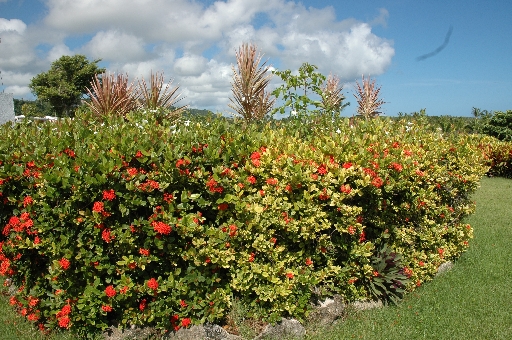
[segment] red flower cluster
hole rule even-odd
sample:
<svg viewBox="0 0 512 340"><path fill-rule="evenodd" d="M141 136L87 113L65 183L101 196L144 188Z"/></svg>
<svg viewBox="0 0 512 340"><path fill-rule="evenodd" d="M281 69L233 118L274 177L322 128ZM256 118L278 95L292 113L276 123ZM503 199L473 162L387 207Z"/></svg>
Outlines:
<svg viewBox="0 0 512 340"><path fill-rule="evenodd" d="M164 201L167 203L171 203L174 199L174 197L172 193L164 193L163 196Z"/></svg>
<svg viewBox="0 0 512 340"><path fill-rule="evenodd" d="M313 261L309 258L308 257L305 261L305 263L308 267L309 266L313 264Z"/></svg>
<svg viewBox="0 0 512 340"><path fill-rule="evenodd" d="M70 320L69 315L71 312L71 306L69 305L65 305L56 315L57 320L58 318L59 323L59 327L64 328L68 328L69 326Z"/></svg>
<svg viewBox="0 0 512 340"><path fill-rule="evenodd" d="M112 189L108 190L104 190L103 193L103 199L106 200L111 201L115 199L116 197L115 191Z"/></svg>
<svg viewBox="0 0 512 340"><path fill-rule="evenodd" d="M104 212L104 203L102 202L94 202L93 206L92 211L95 212L101 213Z"/></svg>
<svg viewBox="0 0 512 340"><path fill-rule="evenodd" d="M63 258L58 261L60 265L63 270L67 270L70 266L70 261L67 259L65 258Z"/></svg>
<svg viewBox="0 0 512 340"><path fill-rule="evenodd" d="M111 235L111 230L107 228L102 231L102 238L106 243L110 243L115 237Z"/></svg>
<svg viewBox="0 0 512 340"><path fill-rule="evenodd" d="M255 254L256 253L252 252L249 257L248 261L251 262L253 262L255 258Z"/></svg>
<svg viewBox="0 0 512 340"><path fill-rule="evenodd" d="M391 169L394 169L395 171L400 172L403 170L403 166L401 164L394 162L389 165L390 170Z"/></svg>
<svg viewBox="0 0 512 340"><path fill-rule="evenodd" d="M148 192L159 189L159 183L156 181L148 179L146 182L142 183L139 185L139 189L143 191Z"/></svg>
<svg viewBox="0 0 512 340"><path fill-rule="evenodd" d="M144 256L149 256L150 252L148 249L140 248L139 251L140 254Z"/></svg>
<svg viewBox="0 0 512 340"><path fill-rule="evenodd" d="M151 279L147 281L147 286L151 289L155 291L157 290L159 285L157 280L155 278L151 278Z"/></svg>
<svg viewBox="0 0 512 340"><path fill-rule="evenodd" d="M16 216L12 216L7 224L3 229L2 234L6 236L13 230L18 233L26 231L29 235L33 234L37 234L37 230L33 230L29 229L33 226L33 221L30 217L29 213L26 212L21 214L20 219Z"/></svg>
<svg viewBox="0 0 512 340"><path fill-rule="evenodd" d="M212 176L205 185L207 186L209 191L213 193L222 193L223 191L223 187L218 185L218 183Z"/></svg>
<svg viewBox="0 0 512 340"><path fill-rule="evenodd" d="M112 286L114 285L110 285L108 286L107 286L105 290L105 294L110 298L114 297L116 295L116 291L114 287Z"/></svg>
<svg viewBox="0 0 512 340"><path fill-rule="evenodd" d="M256 167L259 167L261 164L261 160L260 162L261 155L260 153L256 151L257 152L253 152L250 157L251 159L252 164Z"/></svg>
<svg viewBox="0 0 512 340"><path fill-rule="evenodd" d="M155 232L166 235L170 234L172 231L172 227L165 223L160 221L154 221L150 223L152 225Z"/></svg>
<svg viewBox="0 0 512 340"><path fill-rule="evenodd" d="M256 177L255 177L251 175L251 176L248 177L247 180L250 184L255 184L257 181Z"/></svg>
<svg viewBox="0 0 512 340"><path fill-rule="evenodd" d="M270 178L266 180L266 183L269 185L276 185L278 184L278 180L275 178Z"/></svg>
<svg viewBox="0 0 512 340"><path fill-rule="evenodd" d="M111 306L107 305L103 305L102 308L103 311L107 312L111 312L113 310Z"/></svg>
<svg viewBox="0 0 512 340"><path fill-rule="evenodd" d="M325 164L320 165L317 169L317 173L321 175L323 175L327 174L328 171Z"/></svg>
<svg viewBox="0 0 512 340"><path fill-rule="evenodd" d="M292 272L288 272L287 274L286 272L286 277L290 279L293 279L294 278L294 274Z"/></svg>
<svg viewBox="0 0 512 340"><path fill-rule="evenodd" d="M29 205L31 205L33 202L33 200L31 196L26 196L23 201L23 206L26 207Z"/></svg>
<svg viewBox="0 0 512 340"><path fill-rule="evenodd" d="M147 306L147 299L142 299L140 303L139 304L139 309L140 311L144 311Z"/></svg>
<svg viewBox="0 0 512 340"><path fill-rule="evenodd" d="M350 185L346 184L348 185L341 185L340 190L342 193L346 194L350 194L351 190L351 189Z"/></svg>

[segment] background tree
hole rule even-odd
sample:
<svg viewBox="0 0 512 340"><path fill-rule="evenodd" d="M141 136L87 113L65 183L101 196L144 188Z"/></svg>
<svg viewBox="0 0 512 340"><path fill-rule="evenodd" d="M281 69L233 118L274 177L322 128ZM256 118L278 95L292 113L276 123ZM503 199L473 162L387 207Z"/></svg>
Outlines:
<svg viewBox="0 0 512 340"><path fill-rule="evenodd" d="M483 127L483 132L488 135L493 136L501 140L506 141L512 141L512 110L508 110L504 112L502 111L496 111Z"/></svg>
<svg viewBox="0 0 512 340"><path fill-rule="evenodd" d="M29 87L32 91L40 100L48 102L52 107L57 117L70 116L74 115L72 110L81 104L81 101L87 92L86 88L89 86L95 75L106 72L104 68L99 68L97 64L101 59L90 61L83 55L75 55L73 56L63 56L52 63L50 70L39 74L31 80Z"/></svg>

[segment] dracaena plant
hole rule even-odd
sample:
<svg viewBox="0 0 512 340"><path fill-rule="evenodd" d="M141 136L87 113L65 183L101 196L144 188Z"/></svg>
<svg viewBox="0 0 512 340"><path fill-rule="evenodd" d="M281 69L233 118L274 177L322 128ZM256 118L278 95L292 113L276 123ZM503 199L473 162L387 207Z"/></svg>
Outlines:
<svg viewBox="0 0 512 340"><path fill-rule="evenodd" d="M381 87L375 87L375 80L372 81L369 76L366 80L363 74L362 78L362 82L361 86L357 81L356 84L356 88L357 92L354 95L358 103L357 114L367 119L378 117L382 112L379 111L381 107L385 102L379 98L379 95Z"/></svg>
<svg viewBox="0 0 512 340"><path fill-rule="evenodd" d="M231 102L228 106L231 108L247 122L263 119L272 109L275 99L270 96L265 90L273 75L268 72L270 67L264 62L260 65L262 57L257 51L257 46L250 44L243 44L236 54L238 71L233 66L233 77L232 88L233 98L229 98Z"/></svg>
<svg viewBox="0 0 512 340"><path fill-rule="evenodd" d="M146 109L153 110L157 113L157 120L162 120L164 119L173 121L179 118L182 113L187 109L187 105L176 107L176 104L183 99L178 91L179 90L179 86L172 87L172 80L167 83L164 88L164 78L163 73L156 72L154 75L151 71L150 87L148 88L146 81L142 78L138 83L138 88L140 92L140 99L139 101L142 107Z"/></svg>
<svg viewBox="0 0 512 340"><path fill-rule="evenodd" d="M322 92L322 101L320 106L325 113L334 114L334 115L339 114L342 109L349 105L349 103L343 103L345 97L342 92L343 90L343 85L340 85L340 80L337 76L329 75L324 84L321 88Z"/></svg>
<svg viewBox="0 0 512 340"><path fill-rule="evenodd" d="M107 115L116 115L125 117L128 113L137 107L137 99L139 95L137 91L133 88L133 83L128 83L128 76L121 74L116 75L104 73L99 76L97 74L91 82L91 88L87 88L87 92L90 98L90 102L86 102L86 104L91 110L94 115L100 118Z"/></svg>

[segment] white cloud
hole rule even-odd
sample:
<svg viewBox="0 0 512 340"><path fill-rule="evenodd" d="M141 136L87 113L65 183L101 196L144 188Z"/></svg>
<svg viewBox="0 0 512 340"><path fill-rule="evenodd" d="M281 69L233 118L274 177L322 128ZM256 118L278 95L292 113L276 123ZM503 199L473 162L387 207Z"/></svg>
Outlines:
<svg viewBox="0 0 512 340"><path fill-rule="evenodd" d="M0 18L0 32L15 31L21 34L22 33L26 30L26 24L22 21L18 19L13 19L9 20L4 18Z"/></svg>
<svg viewBox="0 0 512 340"><path fill-rule="evenodd" d="M120 32L116 30L111 30L107 31L99 31L83 48L81 51L95 59L101 59L118 62L128 62L141 61L146 57L146 53L144 49L144 43L143 39L134 35Z"/></svg>
<svg viewBox="0 0 512 340"><path fill-rule="evenodd" d="M198 55L185 54L183 57L177 59L174 64L174 69L175 73L179 76L197 76L202 74L206 69L208 63L207 59L202 56Z"/></svg>
<svg viewBox="0 0 512 340"><path fill-rule="evenodd" d="M5 92L7 93L11 93L14 95L12 96L19 97L28 99L30 99L26 97L31 97L31 93L29 88L27 87L29 86L25 86L11 85L13 86L8 86L5 88Z"/></svg>
<svg viewBox="0 0 512 340"><path fill-rule="evenodd" d="M82 53L92 60L100 58L107 63L109 71L126 73L134 80L141 77L148 79L151 72L163 72L168 79L173 78L187 96L184 101L194 106L226 110L231 95L230 84L232 76L231 64L235 64L235 52L244 41L256 43L270 65L295 70L305 61L314 64L326 75L332 72L346 81L360 78L361 74L380 75L390 64L395 51L391 42L372 33L372 25L386 25L389 13L382 8L377 17L368 23L351 18L339 20L333 7L318 8L306 7L299 2L288 0L219 0L207 5L198 0L46 0L47 14L42 21L28 25L17 19L0 19L0 32L3 32L0 53L0 65L20 74L36 74L48 69L51 62L63 55ZM92 37L80 46L65 44L75 36ZM8 86L24 86L9 81Z"/></svg>

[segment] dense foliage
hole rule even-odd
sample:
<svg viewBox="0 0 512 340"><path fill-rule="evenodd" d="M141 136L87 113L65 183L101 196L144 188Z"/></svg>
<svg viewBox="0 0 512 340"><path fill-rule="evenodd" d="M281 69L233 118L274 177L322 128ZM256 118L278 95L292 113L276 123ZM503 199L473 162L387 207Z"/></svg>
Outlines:
<svg viewBox="0 0 512 340"><path fill-rule="evenodd" d="M392 299L432 278L440 264L458 257L467 247L473 230L461 220L475 208L469 197L488 168L478 137L444 135L409 120L376 119L349 124L349 120L301 116L282 122L277 121L248 125L242 134L237 123L217 116L170 125L138 111L124 117L106 117L99 123L88 113L56 123L4 125L0 134L1 247L0 272L20 288L10 302L42 329L69 328L85 336L112 325L152 325L171 330L206 321L222 321L235 298L246 306L252 316L276 322L281 316L305 317L312 302L339 293L347 300L374 298Z"/></svg>
<svg viewBox="0 0 512 340"><path fill-rule="evenodd" d="M508 110L504 112L500 111L493 112L494 113L487 122L487 123L483 128L483 132L488 135L498 138L499 140L512 142L512 110Z"/></svg>

